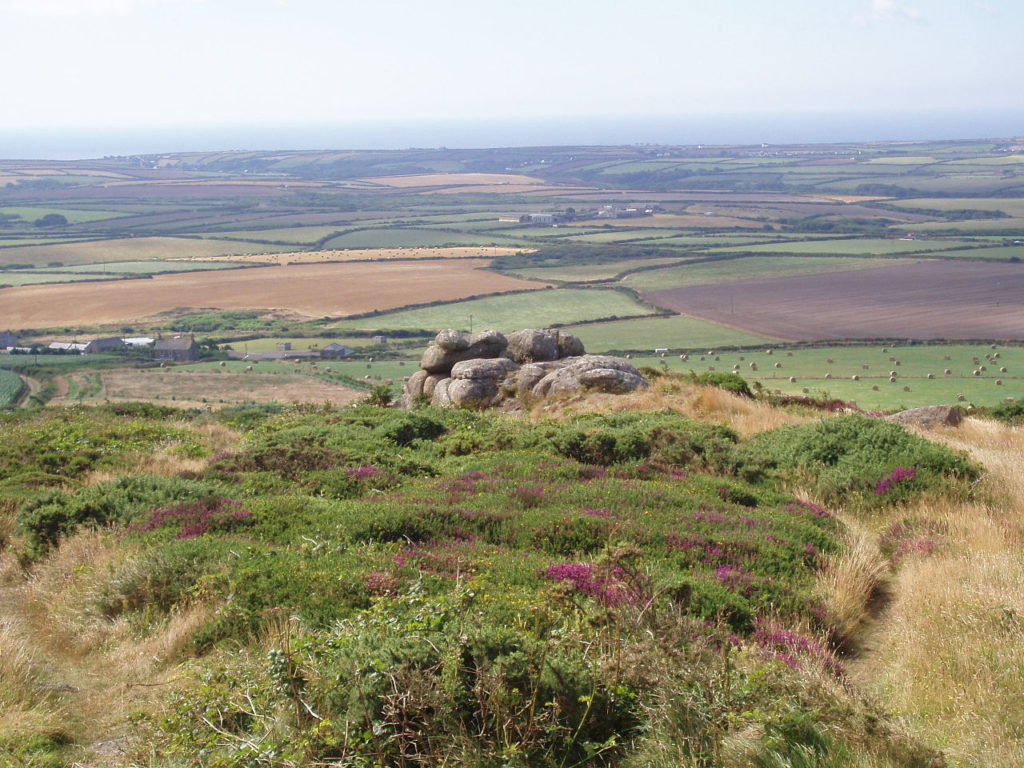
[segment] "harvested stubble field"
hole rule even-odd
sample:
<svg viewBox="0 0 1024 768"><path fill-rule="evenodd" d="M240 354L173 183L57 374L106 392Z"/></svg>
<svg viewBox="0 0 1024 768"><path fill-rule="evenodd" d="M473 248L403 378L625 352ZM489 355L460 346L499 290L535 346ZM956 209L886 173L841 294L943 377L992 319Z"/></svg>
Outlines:
<svg viewBox="0 0 1024 768"><path fill-rule="evenodd" d="M246 253L265 253L291 249L293 246L283 246L225 241L207 241L190 238L153 237L149 238L128 238L48 245L40 245L0 249L0 264L32 264L41 267L53 262L65 264L85 264L112 261L125 261L174 259L208 257Z"/></svg>
<svg viewBox="0 0 1024 768"><path fill-rule="evenodd" d="M534 249L491 246L455 246L443 248L397 248L294 251L236 256L216 257L217 262L234 262L280 264L352 261L371 261L422 259L470 259L495 258Z"/></svg>
<svg viewBox="0 0 1024 768"><path fill-rule="evenodd" d="M211 409L248 402L264 403L329 402L335 405L346 405L364 396L365 392L335 384L285 368L277 370L271 362L251 371L227 370L192 370L188 367L161 369L118 369L100 372L101 388L85 397L71 397L66 394L53 400L54 404L112 401L156 402L168 405ZM82 388L65 387L66 391L81 393Z"/></svg>
<svg viewBox="0 0 1024 768"><path fill-rule="evenodd" d="M861 338L966 339L1024 339L1024 266L1018 264L977 262L929 261L850 271L841 274L809 275L650 291L643 298L673 310L787 340L800 341Z"/></svg>
<svg viewBox="0 0 1024 768"><path fill-rule="evenodd" d="M543 283L531 282L483 271L490 261L473 259L383 263L363 262L282 266L270 268L162 275L146 280L32 286L4 289L2 295L6 326L16 329L136 323L140 319L180 308L288 310L308 317L342 316L432 301L454 301L473 295L545 288Z"/></svg>

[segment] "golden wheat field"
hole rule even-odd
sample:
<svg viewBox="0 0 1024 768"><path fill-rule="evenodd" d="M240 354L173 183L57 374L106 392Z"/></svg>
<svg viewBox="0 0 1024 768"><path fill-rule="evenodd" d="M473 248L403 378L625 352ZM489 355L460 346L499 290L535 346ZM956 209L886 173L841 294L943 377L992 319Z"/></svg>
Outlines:
<svg viewBox="0 0 1024 768"><path fill-rule="evenodd" d="M547 284L512 278L481 270L490 263L485 259L427 260L411 265L406 262L361 262L301 265L233 270L218 274L184 273L157 276L152 279L24 286L0 290L6 328L18 329L84 325L120 325L172 310L190 308L214 310L239 309L264 309L285 310L310 317L343 316L431 301L452 301L478 294L539 289Z"/></svg>

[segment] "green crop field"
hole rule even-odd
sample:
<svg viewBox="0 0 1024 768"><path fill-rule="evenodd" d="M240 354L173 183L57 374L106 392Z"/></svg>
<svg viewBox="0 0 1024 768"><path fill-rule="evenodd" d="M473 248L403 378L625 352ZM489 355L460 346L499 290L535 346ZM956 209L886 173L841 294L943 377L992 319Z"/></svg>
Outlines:
<svg viewBox="0 0 1024 768"><path fill-rule="evenodd" d="M221 239L226 238L239 240L299 244L311 244L340 231L351 228L351 225L331 225L329 226L289 227L274 229L261 229L239 230L220 232L206 232L201 235L209 239Z"/></svg>
<svg viewBox="0 0 1024 768"><path fill-rule="evenodd" d="M323 247L329 249L389 248L398 247L432 247L448 245L495 245L516 246L524 243L514 238L492 236L488 233L475 234L410 228L395 228L393 229L371 229L352 232L333 238L325 243Z"/></svg>
<svg viewBox="0 0 1024 768"><path fill-rule="evenodd" d="M201 261L187 260L178 260L174 261L130 261L75 265L60 269L60 273L87 274L93 278L106 273L113 275L132 274L154 274L174 272L200 271L245 268L247 264L235 262Z"/></svg>
<svg viewBox="0 0 1024 768"><path fill-rule="evenodd" d="M670 348L698 346L712 348L726 346L740 346L774 343L769 338L741 331L716 323L686 316L670 316L585 324L565 329L581 338L588 352L606 352L610 350L653 350L659 348Z"/></svg>
<svg viewBox="0 0 1024 768"><path fill-rule="evenodd" d="M964 243L953 240L913 240L869 238L773 243L743 247L730 247L714 249L714 253L734 253L738 252L761 253L784 253L842 255L886 255L921 252L935 250L962 248ZM920 229L922 225L914 225L914 229ZM905 229L907 225L899 225Z"/></svg>
<svg viewBox="0 0 1024 768"><path fill-rule="evenodd" d="M1005 246L984 247L959 250L942 251L930 254L920 254L921 258L931 257L946 258L961 258L996 259L1004 260L1024 258L1024 246L1004 245Z"/></svg>
<svg viewBox="0 0 1024 768"><path fill-rule="evenodd" d="M448 328L468 330L470 325L475 329L492 328L502 331L510 331L526 327L544 327L556 324L578 323L614 316L622 317L653 314L654 310L638 302L625 293L608 289L553 289L469 300L383 314L373 317L343 321L333 326L339 329L421 329L436 330Z"/></svg>
<svg viewBox="0 0 1024 768"><path fill-rule="evenodd" d="M671 370L716 371L735 371L750 381L760 381L766 389L791 394L827 395L854 401L863 409L889 410L933 404L955 404L962 393L965 404L992 406L1009 397L1024 398L1024 347L979 345L851 346L791 350L773 349L773 355L766 354L768 347L752 352L714 352L711 345L695 345L674 349L665 358L647 357L632 360L635 364L660 365L663 360ZM977 376L972 375L982 364L988 369ZM993 362L986 361L985 354L1001 356ZM679 360L681 353L689 354L689 361ZM897 373L895 382L888 381L893 370ZM756 371L750 370L751 361L759 367Z"/></svg>
<svg viewBox="0 0 1024 768"><path fill-rule="evenodd" d="M51 272L31 270L9 270L0 272L0 286L7 286L11 287L41 284L77 282L101 280L115 280L123 277L123 275L115 274L79 274L59 272Z"/></svg>
<svg viewBox="0 0 1024 768"><path fill-rule="evenodd" d="M616 243L637 240L642 240L646 243L651 240L663 240L670 239L675 233L661 229L637 229L635 230L620 230L595 232L588 234L574 234L571 239L575 242L599 244Z"/></svg>
<svg viewBox="0 0 1024 768"><path fill-rule="evenodd" d="M625 276L621 282L632 289L644 292L696 285L706 285L743 280L848 271L883 266L887 263L876 259L848 257L752 257L739 258L696 263L639 272Z"/></svg>
<svg viewBox="0 0 1024 768"><path fill-rule="evenodd" d="M117 211L69 209L65 208L26 206L5 206L0 208L0 215L7 215L18 216L29 224L47 215L54 214L64 216L70 224L99 221L124 216L124 213Z"/></svg>
<svg viewBox="0 0 1024 768"><path fill-rule="evenodd" d="M978 232L995 232L1006 231L1019 234L1024 232L1024 217L1016 218L981 219L960 220L953 222L928 222L914 225L914 231L919 232L943 231L954 230L965 233Z"/></svg>
<svg viewBox="0 0 1024 768"><path fill-rule="evenodd" d="M914 210L958 211L965 210L1000 211L1012 217L1024 217L1024 199L1020 198L920 198L916 199L894 200L887 203L892 206Z"/></svg>
<svg viewBox="0 0 1024 768"><path fill-rule="evenodd" d="M0 408L8 406L15 402L18 397L21 393L23 388L23 383L20 377L11 371L0 369Z"/></svg>
<svg viewBox="0 0 1024 768"><path fill-rule="evenodd" d="M199 258L238 254L283 252L293 249L283 246L225 241L211 241L188 238L154 237L150 238L127 238L51 245L41 245L0 249L0 264L31 264L42 267L57 262L66 265L95 264L111 261L148 260Z"/></svg>
<svg viewBox="0 0 1024 768"><path fill-rule="evenodd" d="M627 259L606 263L569 265L508 270L508 273L529 279L562 281L567 282L603 280L610 280L627 270L639 267L670 264L685 260L686 256L681 252L680 257Z"/></svg>

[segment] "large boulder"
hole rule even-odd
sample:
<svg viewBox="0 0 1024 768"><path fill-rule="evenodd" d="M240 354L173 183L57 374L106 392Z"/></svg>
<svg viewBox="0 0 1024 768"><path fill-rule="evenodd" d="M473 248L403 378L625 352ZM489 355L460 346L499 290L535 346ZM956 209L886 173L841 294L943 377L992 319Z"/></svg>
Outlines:
<svg viewBox="0 0 1024 768"><path fill-rule="evenodd" d="M505 378L502 388L516 396L531 393L536 384L551 372L565 366L567 361L550 361L544 362L527 363Z"/></svg>
<svg viewBox="0 0 1024 768"><path fill-rule="evenodd" d="M552 361L561 357L557 338L550 330L526 329L508 334L508 355L519 364L533 362Z"/></svg>
<svg viewBox="0 0 1024 768"><path fill-rule="evenodd" d="M473 380L490 379L494 380L503 379L511 372L518 370L519 366L509 358L491 358L489 359L476 359L459 362L453 365L451 371L451 378L463 380Z"/></svg>
<svg viewBox="0 0 1024 768"><path fill-rule="evenodd" d="M586 352L582 341L576 336L572 334L556 331L556 335L559 351L559 358L565 358L583 356Z"/></svg>
<svg viewBox="0 0 1024 768"><path fill-rule="evenodd" d="M471 334L465 334L451 329L439 332L433 342L427 347L422 358L420 368L431 374L448 374L455 363L480 358L489 358L504 357L508 343L505 335L493 330L486 330Z"/></svg>
<svg viewBox="0 0 1024 768"><path fill-rule="evenodd" d="M500 399L497 379L491 378L483 378L481 379L451 379L447 387L447 395L452 405L460 407L483 407L497 404Z"/></svg>
<svg viewBox="0 0 1024 768"><path fill-rule="evenodd" d="M453 404L448 391L453 380L447 377L438 381L435 386L432 394L430 404L433 406L448 406Z"/></svg>
<svg viewBox="0 0 1024 768"><path fill-rule="evenodd" d="M631 363L621 358L597 355L585 355L580 357L570 358L566 365L549 373L534 385L531 394L535 397L544 397L555 394L575 392L584 389L615 393L623 393L649 386L648 382Z"/></svg>
<svg viewBox="0 0 1024 768"><path fill-rule="evenodd" d="M928 429L938 426L957 426L963 421L963 412L957 406L934 405L915 408L889 415L884 418L901 424L915 426Z"/></svg>

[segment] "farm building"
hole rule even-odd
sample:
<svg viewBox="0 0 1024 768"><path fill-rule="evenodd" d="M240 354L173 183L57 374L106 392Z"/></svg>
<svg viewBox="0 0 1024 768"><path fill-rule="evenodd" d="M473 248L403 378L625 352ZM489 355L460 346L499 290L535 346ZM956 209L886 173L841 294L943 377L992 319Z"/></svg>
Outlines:
<svg viewBox="0 0 1024 768"><path fill-rule="evenodd" d="M17 339L14 334L9 331L0 332L0 349L7 349L17 347L18 345Z"/></svg>
<svg viewBox="0 0 1024 768"><path fill-rule="evenodd" d="M343 358L351 356L355 351L353 348L336 343L331 343L321 348L321 357L328 358Z"/></svg>
<svg viewBox="0 0 1024 768"><path fill-rule="evenodd" d="M154 346L154 360L162 361L185 362L199 360L199 346L192 337L177 337L172 339L158 339Z"/></svg>
<svg viewBox="0 0 1024 768"><path fill-rule="evenodd" d="M56 352L73 353L83 354L87 345L85 343L73 342L51 342L47 348Z"/></svg>
<svg viewBox="0 0 1024 768"><path fill-rule="evenodd" d="M122 338L118 337L107 337L109 338L95 339L87 343L82 354L94 354L123 346L124 342Z"/></svg>
<svg viewBox="0 0 1024 768"><path fill-rule="evenodd" d="M123 343L128 346L146 346L154 343L155 339L150 337L127 337L122 339Z"/></svg>

